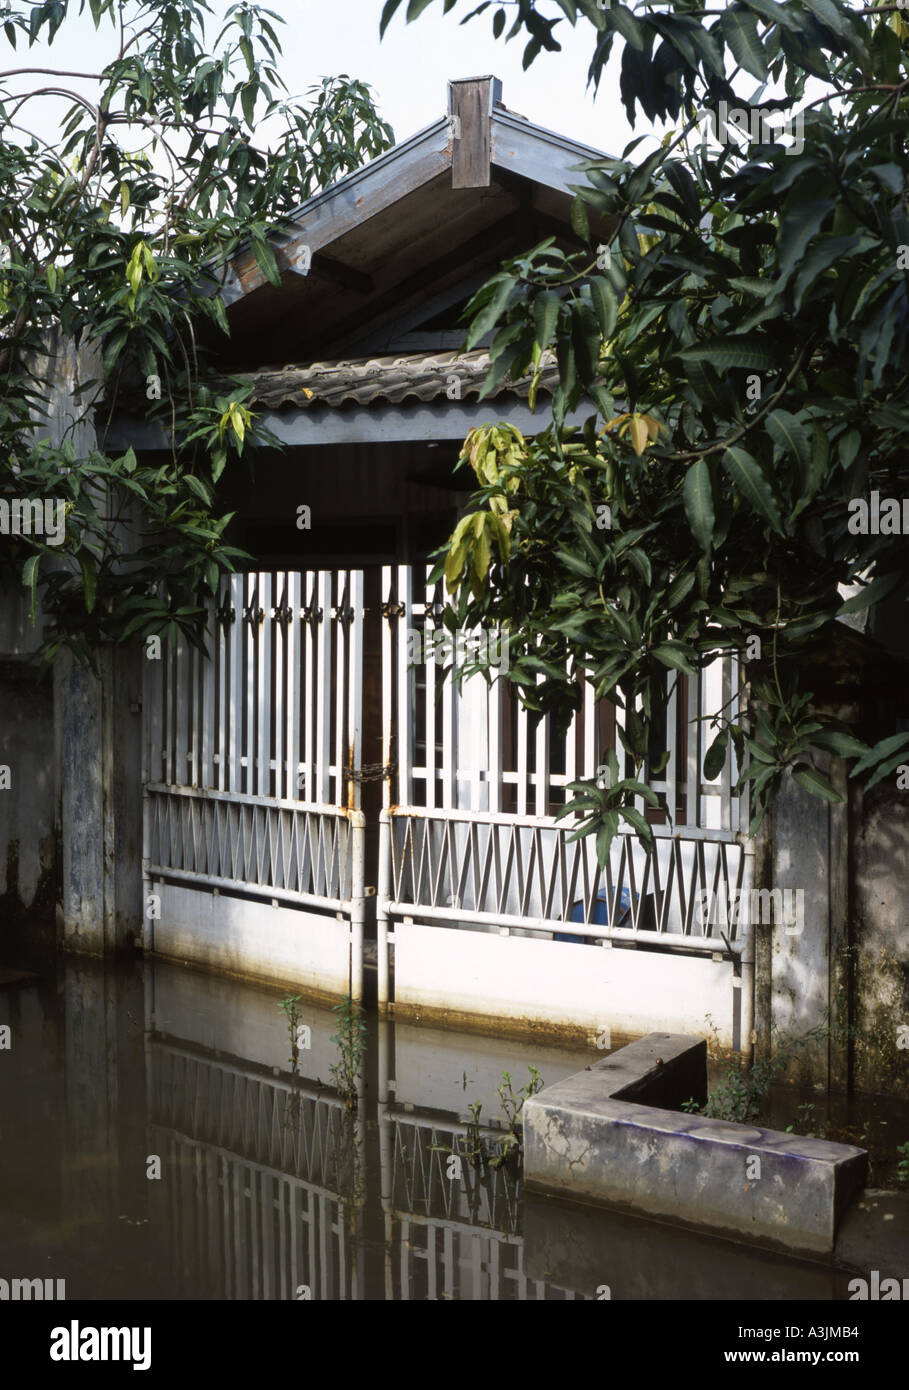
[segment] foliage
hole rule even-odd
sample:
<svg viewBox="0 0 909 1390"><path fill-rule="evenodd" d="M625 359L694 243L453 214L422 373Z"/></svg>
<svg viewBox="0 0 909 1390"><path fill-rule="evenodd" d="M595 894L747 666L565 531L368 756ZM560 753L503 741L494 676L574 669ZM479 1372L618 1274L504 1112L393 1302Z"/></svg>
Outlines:
<svg viewBox="0 0 909 1390"><path fill-rule="evenodd" d="M909 285L909 19L895 5L851 7L842 0L745 0L711 9L690 0L600 7L594 0L517 0L509 36L525 34L524 66L558 47L559 24L592 26L590 81L596 88L615 49L627 115L674 124L663 140L641 135L621 155L580 166L571 223L585 250L567 253L550 238L504 264L468 305L468 347L493 332L487 391L506 374L534 373L533 400L543 352L555 353L560 379L549 421L531 441L502 426L471 432L461 458L477 472L478 491L447 548L446 573L460 622L503 624L509 634L512 680L530 711L552 714L561 731L581 701L581 676L626 711L615 789L576 786L584 833L597 832L601 857L624 819L647 842L650 832L633 799L664 764L666 684L729 650L746 655L750 713L720 712L703 771L713 780L733 747L742 787L750 788L755 828L787 776L827 803L843 799L825 774L830 754L846 757L869 788L909 758L909 734L891 730L869 742L852 734L817 697L819 675L844 631L838 618L906 599L909 579L902 534L862 534L858 499L900 497L907 481ZM746 116L788 111L792 131L778 140L757 123L747 141L722 122L721 101ZM406 18L415 19L432 0L410 0ZM400 6L387 0L383 29ZM564 425L577 409L584 427Z"/></svg>
<svg viewBox="0 0 909 1390"><path fill-rule="evenodd" d="M522 1149L522 1125L518 1118L527 1099L542 1090L544 1082L538 1069L530 1064L528 1082L515 1093L512 1086L512 1079L508 1072L502 1072L502 1081L497 1089L507 1129L505 1134L492 1140L482 1134L480 1126L481 1102L469 1104L470 1117L466 1136L458 1136L455 1149L447 1145L432 1145L431 1150L464 1157L476 1168L497 1168L520 1156Z"/></svg>
<svg viewBox="0 0 909 1390"><path fill-rule="evenodd" d="M897 1172L899 1181L909 1183L909 1140L896 1148L899 1156L899 1160Z"/></svg>
<svg viewBox="0 0 909 1390"><path fill-rule="evenodd" d="M299 1056L298 1033L300 1018L300 1014L297 1006L302 998L301 994L287 994L278 1006L285 1014L291 1045L291 1055L290 1059L292 1070L295 1076L299 1069Z"/></svg>
<svg viewBox="0 0 909 1390"><path fill-rule="evenodd" d="M681 1106L688 1113L700 1113L708 1117L749 1125L760 1118L763 1103L771 1086L786 1071L793 1060L808 1047L830 1037L830 1027L825 1023L799 1034L783 1039L775 1038L767 1056L750 1063L742 1054L733 1053L725 1063L718 1083L711 1091L706 1104L702 1109L692 1098ZM718 1044L718 1028L711 1023L714 1045Z"/></svg>
<svg viewBox="0 0 909 1390"><path fill-rule="evenodd" d="M350 1110L356 1107L361 1064L365 1053L367 1027L362 1007L348 995L333 1009L338 1021L338 1031L330 1040L338 1045L340 1060L331 1066L329 1070L335 1085Z"/></svg>
<svg viewBox="0 0 909 1390"><path fill-rule="evenodd" d="M303 198L392 144L392 131L379 119L366 86L345 76L325 79L304 104L286 95L279 73L278 15L244 0L230 7L218 32L212 34L213 12L204 0L89 0L98 58L87 74L29 64L28 48L40 41L61 49L85 2L50 0L28 6L0 1L0 24L7 55L0 82L0 493L21 499L60 499L66 506L66 540L54 547L40 535L6 536L0 555L0 583L27 585L34 616L39 593L49 622L47 656L65 646L89 662L99 643L125 641L132 633L197 634L201 599L241 554L223 539L230 515L218 515L214 491L224 468L269 437L254 421L243 386L214 397L204 382L208 350L229 332L225 309L216 291L232 255L248 245L271 284L280 285L280 267L270 235ZM103 397L99 446L87 451L74 436L58 443L47 408L55 359L81 362L80 407L87 417ZM171 456L164 464L108 451L103 433L118 400L164 424L171 438ZM65 103L57 140L41 134ZM261 127L268 147L253 140Z"/></svg>

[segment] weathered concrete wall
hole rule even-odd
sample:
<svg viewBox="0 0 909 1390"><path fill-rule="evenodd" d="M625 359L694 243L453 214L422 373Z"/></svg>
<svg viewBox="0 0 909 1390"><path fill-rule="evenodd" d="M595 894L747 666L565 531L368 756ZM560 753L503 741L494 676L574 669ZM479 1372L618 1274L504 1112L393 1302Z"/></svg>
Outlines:
<svg viewBox="0 0 909 1390"><path fill-rule="evenodd" d="M886 779L865 796L856 793L856 832L853 847L853 898L851 955L854 997L854 1082L856 1089L909 1096L909 880L909 794L895 788L895 777Z"/></svg>
<svg viewBox="0 0 909 1390"><path fill-rule="evenodd" d="M10 770L0 776L0 932L5 936L23 926L26 917L53 940L57 891L57 866L56 803L52 683L46 674L42 680L35 664L0 655L0 768Z"/></svg>
<svg viewBox="0 0 909 1390"><path fill-rule="evenodd" d="M677 1105L686 1092L702 1103L706 1092L706 1051L704 1042L678 1035L653 1033L586 1070L546 1088L524 1104L524 1176L527 1186L698 1227L780 1249L830 1254L833 1250L838 1223L850 1200L864 1184L868 1153L856 1147L688 1114L660 1106Z"/></svg>
<svg viewBox="0 0 909 1390"><path fill-rule="evenodd" d="M758 836L757 855L761 877L768 885L804 891L804 924L797 934L775 924L756 927L755 1033L757 1057L778 1056L811 1029L818 1029L818 1040L797 1045L779 1076L788 1082L836 1091L854 1090L909 1095L909 854L909 797L897 788L895 773L867 796L848 778L842 760L832 759L825 770L845 801L829 806L790 783L786 785Z"/></svg>

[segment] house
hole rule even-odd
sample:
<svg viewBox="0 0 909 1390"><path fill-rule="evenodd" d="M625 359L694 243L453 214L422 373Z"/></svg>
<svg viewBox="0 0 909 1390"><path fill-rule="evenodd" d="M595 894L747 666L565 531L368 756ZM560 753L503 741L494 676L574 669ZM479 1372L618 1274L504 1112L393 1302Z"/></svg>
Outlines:
<svg viewBox="0 0 909 1390"><path fill-rule="evenodd" d="M673 813L651 816L658 852L648 857L633 836L620 835L602 872L591 840L574 841L556 815L574 778L598 775L623 714L586 695L566 738L528 719L500 682L453 681L434 658L412 665L415 642L432 642L445 594L427 581L427 557L448 535L472 487L454 467L464 435L482 420L506 421L529 435L544 425L551 370L532 413L526 381L506 381L478 405L488 343L461 354L463 306L503 260L551 236L566 249L578 248L569 213L580 162L603 155L508 112L494 77L450 82L448 112L427 128L305 203L275 244L283 284L272 287L249 252L218 273L232 332L216 370L252 383L251 404L284 448L260 453L252 478L237 468L223 477L218 503L237 513L232 539L255 556L254 568L229 580L209 614L210 661L183 647L110 658L101 683L79 670L61 673L64 945L101 955L135 943L161 956L300 986L328 997L362 992L364 963L376 954L379 1008L481 1026L597 1040L602 1048L648 1030L703 1031L709 1014L722 1047L746 1052L781 1010L788 1026L810 1026L832 1001L831 942L843 934L841 900L800 881L804 863L747 836L747 809L734 794L733 756L710 782L702 774L709 715L735 698L740 679L734 657L667 686L667 767L650 779ZM104 446L154 453L167 447L167 436L139 405L125 406L107 425ZM829 814L813 827L808 859L826 862L837 835ZM812 977L809 1008L794 1007L791 971Z"/></svg>

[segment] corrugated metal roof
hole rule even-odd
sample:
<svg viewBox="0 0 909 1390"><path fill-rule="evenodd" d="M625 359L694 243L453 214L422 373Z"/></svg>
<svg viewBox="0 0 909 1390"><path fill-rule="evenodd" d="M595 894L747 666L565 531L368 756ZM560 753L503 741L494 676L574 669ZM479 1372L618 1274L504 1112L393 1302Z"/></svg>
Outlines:
<svg viewBox="0 0 909 1390"><path fill-rule="evenodd" d="M338 407L346 404L367 405L375 400L396 404L412 398L425 402L446 396L453 401L478 394L490 367L489 353L482 349L460 354L451 350L430 354L382 356L259 369L237 375L254 386L251 402L275 410L323 405ZM552 393L558 384L558 371L553 353L542 355L540 389ZM527 375L514 382L507 378L496 386L486 399L506 393L526 397L533 376ZM230 384L225 378L207 382L215 391L229 389Z"/></svg>

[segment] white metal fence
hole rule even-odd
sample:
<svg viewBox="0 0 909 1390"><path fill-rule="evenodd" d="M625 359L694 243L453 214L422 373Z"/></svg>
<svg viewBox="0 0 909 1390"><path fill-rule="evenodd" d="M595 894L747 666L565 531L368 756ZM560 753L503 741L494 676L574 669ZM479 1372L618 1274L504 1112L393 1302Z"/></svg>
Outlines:
<svg viewBox="0 0 909 1390"><path fill-rule="evenodd" d="M383 732L384 804L379 832L377 909L380 1006L393 1001L392 952L396 922L457 930L463 952L478 951L477 932L530 937L569 949L583 943L628 944L728 960L747 950L735 907L751 888L745 812L732 792L736 771L732 749L715 779L703 778L703 754L715 735L710 719L720 709L735 712L739 677L735 658L719 659L697 677L666 673L664 768L646 767L641 778L662 796L658 812L637 801L653 830L657 848L649 854L629 832L616 836L607 865L597 864L594 837L571 841L572 823L555 819L575 780L602 777L609 749L624 767L620 734L625 714L583 686L580 705L565 735L559 738L547 717L534 724L503 679L458 679L451 648L437 647L445 598L442 584L428 584L429 569L400 566L382 569L380 603L365 612L363 572L257 572L230 578L207 615L210 659L181 641L147 660L144 873L150 895L158 882L171 887L161 912L187 916L185 891L233 895L234 906L209 919L208 935L229 934L228 946L205 945L200 958L219 964L236 959L251 973L283 974L295 951L314 952L329 993L340 977L335 916L347 925L352 992L361 992L366 885L366 825L361 807L362 749L366 716ZM382 624L382 688L369 687L378 708L364 709L364 622ZM261 947L267 918L237 909L238 895L283 907L285 938L277 956ZM153 918L148 935L168 941L166 953L192 958L193 926L188 919L170 933ZM311 915L304 938L292 913ZM507 653L493 640L492 656L504 664Z"/></svg>
<svg viewBox="0 0 909 1390"><path fill-rule="evenodd" d="M207 615L207 656L184 641L147 650L145 695L146 731L144 873L149 897L157 880L198 890L241 892L290 906L340 914L349 930L351 988L356 996L361 989L364 882L363 819L359 809L362 723L363 574L359 571L321 572L260 572L230 577ZM159 906L148 929L154 947L172 924ZM242 940L243 922L234 914L238 952L257 950ZM192 924L170 934L171 950L176 954ZM171 894L171 914L181 910ZM327 917L325 931L338 933Z"/></svg>
<svg viewBox="0 0 909 1390"><path fill-rule="evenodd" d="M664 733L668 759L662 772L647 765L640 778L663 798L656 813L638 797L637 808L651 823L656 849L649 854L631 832L617 835L605 867L597 863L594 836L571 841L572 822L555 818L572 795L570 782L604 776L608 750L616 752L622 776L631 774L619 738L626 712L600 700L584 685L580 706L563 738L546 717L534 724L503 679L465 678L461 684L442 668L454 655L452 643L439 643L444 588L406 566L383 569L383 707L387 762L394 764L383 811L378 900L379 1004L401 1001L400 983L404 941L414 976L407 1000L464 1010L465 994L427 987L433 948L440 977L452 963L442 934L432 948L417 924L459 930L464 954L473 956L473 978L503 969L505 957L477 939L477 931L531 937L570 948L582 943L648 946L727 962L748 949L735 906L750 889L750 861L742 833L747 811L732 791L738 773L731 747L719 774L708 782L702 774L704 753L716 734L710 718L720 711L736 712L739 675L735 657L719 659L696 677L667 672ZM568 968L566 955L539 960L539 990L547 992L557 958ZM477 1006L480 1012L499 1014L514 1002L491 993ZM516 944L511 956L517 989L527 989ZM493 667L506 664L507 652L486 640ZM750 1019L741 1016L730 1033L750 1035ZM712 981L703 987L709 1003L714 998Z"/></svg>

